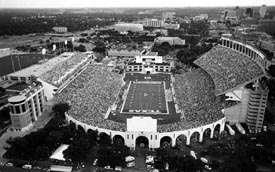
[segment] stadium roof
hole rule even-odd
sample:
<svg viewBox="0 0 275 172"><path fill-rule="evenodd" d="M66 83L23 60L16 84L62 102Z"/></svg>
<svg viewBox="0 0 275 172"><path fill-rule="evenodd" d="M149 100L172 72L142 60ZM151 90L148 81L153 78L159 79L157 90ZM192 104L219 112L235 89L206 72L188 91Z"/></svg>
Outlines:
<svg viewBox="0 0 275 172"><path fill-rule="evenodd" d="M218 45L203 55L198 59L194 63L204 69L212 78L215 84L215 94L220 95L233 90L239 87L249 83L261 77L265 74L261 67L247 56L243 54L226 47L223 47Z"/></svg>

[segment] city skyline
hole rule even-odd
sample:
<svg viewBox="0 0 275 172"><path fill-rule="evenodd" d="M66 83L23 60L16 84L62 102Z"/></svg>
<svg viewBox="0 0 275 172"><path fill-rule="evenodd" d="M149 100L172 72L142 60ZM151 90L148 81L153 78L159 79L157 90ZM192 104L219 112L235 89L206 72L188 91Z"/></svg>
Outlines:
<svg viewBox="0 0 275 172"><path fill-rule="evenodd" d="M108 0L82 0L81 3L76 0L61 0L57 1L53 0L44 1L32 0L0 0L0 8L99 8L122 7L215 7L238 6L260 6L264 4L271 6L275 5L275 1L271 0L264 0L260 1L256 0L247 0L241 1L235 0L225 1L211 0L191 1L167 0L161 1L153 0L149 1L143 0L134 0L130 1L126 0L118 0L114 1Z"/></svg>

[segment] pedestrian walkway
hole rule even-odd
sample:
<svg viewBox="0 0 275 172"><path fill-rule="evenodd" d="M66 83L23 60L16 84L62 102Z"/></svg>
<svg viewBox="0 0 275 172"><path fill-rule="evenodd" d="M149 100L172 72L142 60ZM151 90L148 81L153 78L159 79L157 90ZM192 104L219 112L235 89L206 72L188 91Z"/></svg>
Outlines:
<svg viewBox="0 0 275 172"><path fill-rule="evenodd" d="M135 168L140 170L144 170L145 172L146 168L146 162L145 164L146 153L148 152L147 148L144 148L136 147L135 154Z"/></svg>

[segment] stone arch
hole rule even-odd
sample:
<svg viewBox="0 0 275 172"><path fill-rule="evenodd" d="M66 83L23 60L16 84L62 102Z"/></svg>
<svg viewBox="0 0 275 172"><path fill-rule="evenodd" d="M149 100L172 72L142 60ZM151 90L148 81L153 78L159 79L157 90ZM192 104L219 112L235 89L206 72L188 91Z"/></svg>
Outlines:
<svg viewBox="0 0 275 172"><path fill-rule="evenodd" d="M200 133L198 131L194 131L190 136L190 144L193 144L199 142L200 138Z"/></svg>
<svg viewBox="0 0 275 172"><path fill-rule="evenodd" d="M69 124L72 129L76 130L77 128L76 124L72 121L70 121Z"/></svg>
<svg viewBox="0 0 275 172"><path fill-rule="evenodd" d="M104 132L99 132L98 135L100 136L107 135L105 136L110 136L108 133Z"/></svg>
<svg viewBox="0 0 275 172"><path fill-rule="evenodd" d="M172 138L168 136L165 136L161 138L160 141L160 146L163 147L171 146L172 144Z"/></svg>
<svg viewBox="0 0 275 172"><path fill-rule="evenodd" d="M109 134L108 136L108 134L104 132L100 132L97 139L98 140L100 145L107 145L111 144L112 140L110 136Z"/></svg>
<svg viewBox="0 0 275 172"><path fill-rule="evenodd" d="M90 127L87 131L87 133L92 132L94 132L94 129L93 131Z"/></svg>
<svg viewBox="0 0 275 172"><path fill-rule="evenodd" d="M87 129L87 134L95 134L97 137L99 134L97 130L94 130L90 128Z"/></svg>
<svg viewBox="0 0 275 172"><path fill-rule="evenodd" d="M211 137L211 131L212 133L211 128L206 128L203 133L203 139L210 139Z"/></svg>
<svg viewBox="0 0 275 172"><path fill-rule="evenodd" d="M125 141L124 138L120 135L115 135L112 140L113 140L113 143L119 145L124 145Z"/></svg>
<svg viewBox="0 0 275 172"><path fill-rule="evenodd" d="M137 136L135 143L136 147L148 148L149 146L149 139L145 136L139 136L138 138Z"/></svg>
<svg viewBox="0 0 275 172"><path fill-rule="evenodd" d="M85 134L86 132L83 126L82 125L78 125L77 128L78 133Z"/></svg>
<svg viewBox="0 0 275 172"><path fill-rule="evenodd" d="M215 125L214 130L214 135L213 133L214 138L218 138L220 133L221 127L221 123L220 125L219 123Z"/></svg>
<svg viewBox="0 0 275 172"><path fill-rule="evenodd" d="M183 134L182 134L178 136L177 135L176 142L176 147L181 147L186 145L187 143L187 136Z"/></svg>
<svg viewBox="0 0 275 172"><path fill-rule="evenodd" d="M174 46L170 44L173 44L169 41L163 41L159 43L161 46L170 46L168 47Z"/></svg>

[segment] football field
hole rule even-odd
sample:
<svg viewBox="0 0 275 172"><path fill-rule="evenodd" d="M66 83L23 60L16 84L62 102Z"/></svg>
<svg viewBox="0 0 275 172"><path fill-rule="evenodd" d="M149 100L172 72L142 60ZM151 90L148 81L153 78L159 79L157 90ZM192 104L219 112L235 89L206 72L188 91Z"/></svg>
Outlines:
<svg viewBox="0 0 275 172"><path fill-rule="evenodd" d="M164 113L168 113L167 108L166 100L165 97L164 82L131 82L130 85L127 96L122 109L122 113L141 113L152 114L159 113L157 114Z"/></svg>

